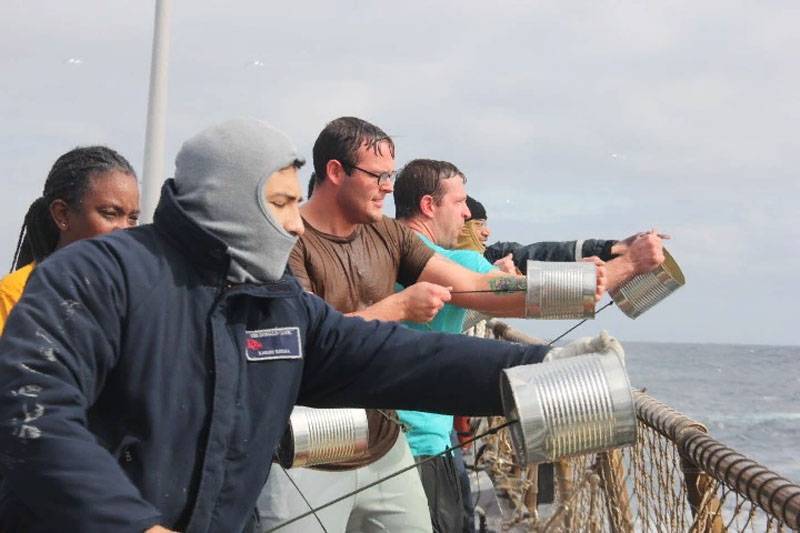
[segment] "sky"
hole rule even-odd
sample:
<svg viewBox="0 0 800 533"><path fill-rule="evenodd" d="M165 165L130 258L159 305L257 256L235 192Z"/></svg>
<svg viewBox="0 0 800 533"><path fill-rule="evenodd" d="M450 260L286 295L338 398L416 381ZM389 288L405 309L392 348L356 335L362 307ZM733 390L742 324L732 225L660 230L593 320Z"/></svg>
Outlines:
<svg viewBox="0 0 800 533"><path fill-rule="evenodd" d="M418 156L452 161L468 176L467 191L485 204L495 240L529 242L586 238L621 238L653 227L673 236L666 244L687 277L687 285L634 321L612 307L574 332L584 336L605 329L622 340L800 345L796 316L800 299L800 178L800 4L794 1L752 2L543 2L521 1L293 2L174 0L172 16L165 177L172 174L174 157L183 141L213 123L237 116L261 117L290 135L306 159L323 124L341 115L355 115L377 124L396 139L398 166ZM0 10L0 265L9 265L27 206L39 195L50 166L60 154L78 145L102 143L119 150L141 171L154 13L153 2L5 0ZM573 322L512 321L529 334L552 339ZM311 171L309 165L300 172L304 182Z"/></svg>

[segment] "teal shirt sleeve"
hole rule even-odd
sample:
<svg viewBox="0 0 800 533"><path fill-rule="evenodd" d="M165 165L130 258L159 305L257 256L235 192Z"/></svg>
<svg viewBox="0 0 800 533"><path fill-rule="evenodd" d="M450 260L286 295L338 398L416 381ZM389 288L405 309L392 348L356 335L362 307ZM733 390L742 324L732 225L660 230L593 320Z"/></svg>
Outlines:
<svg viewBox="0 0 800 533"><path fill-rule="evenodd" d="M447 303L431 322L424 324L407 322L403 324L410 328L425 331L438 331L452 333L461 333L466 310ZM486 273L497 269L485 259L482 254L469 250L448 250L432 243L428 239L421 237L422 241L436 252L450 260L470 270L480 273ZM396 290L402 290L402 286L398 284Z"/></svg>

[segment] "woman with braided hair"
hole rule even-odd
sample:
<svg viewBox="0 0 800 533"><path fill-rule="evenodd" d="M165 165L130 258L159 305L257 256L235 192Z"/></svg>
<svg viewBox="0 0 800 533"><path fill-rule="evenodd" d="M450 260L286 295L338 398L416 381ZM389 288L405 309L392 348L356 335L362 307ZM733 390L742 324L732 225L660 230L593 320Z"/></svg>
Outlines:
<svg viewBox="0 0 800 533"><path fill-rule="evenodd" d="M27 212L21 229L10 273L0 281L0 335L3 330L9 313L20 297L35 265L60 248L78 240L137 225L139 211L139 193L136 175L129 162L114 150L103 146L77 147L57 158L49 173L44 186L43 194L32 203Z"/></svg>

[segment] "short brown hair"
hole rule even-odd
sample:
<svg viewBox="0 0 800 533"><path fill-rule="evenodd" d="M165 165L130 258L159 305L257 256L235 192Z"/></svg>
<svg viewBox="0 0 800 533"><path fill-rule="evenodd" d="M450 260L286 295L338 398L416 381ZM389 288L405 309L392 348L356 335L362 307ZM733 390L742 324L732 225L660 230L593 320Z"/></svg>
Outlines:
<svg viewBox="0 0 800 533"><path fill-rule="evenodd" d="M442 180L459 176L466 184L466 177L456 166L449 162L426 159L415 159L408 163L399 173L396 178L394 187L395 217L401 219L410 218L420 214L420 201L426 195L431 195L438 204L444 194L441 185Z"/></svg>
<svg viewBox="0 0 800 533"><path fill-rule="evenodd" d="M393 140L380 128L362 119L355 117L340 117L328 123L319 135L313 147L313 161L317 184L325 180L327 163L331 160L338 160L342 165L346 173L350 174L357 163L356 153L361 146L366 145L379 155L381 151L380 144L384 142L388 143L391 156L395 156L395 146Z"/></svg>

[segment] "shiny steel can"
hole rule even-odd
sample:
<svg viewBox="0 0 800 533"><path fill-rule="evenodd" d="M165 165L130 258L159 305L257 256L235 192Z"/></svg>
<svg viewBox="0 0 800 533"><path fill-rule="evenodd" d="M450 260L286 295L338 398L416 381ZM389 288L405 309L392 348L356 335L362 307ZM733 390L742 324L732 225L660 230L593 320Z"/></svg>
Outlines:
<svg viewBox="0 0 800 533"><path fill-rule="evenodd" d="M290 416L289 426L278 448L278 462L286 468L335 463L357 459L367 450L369 427L365 409L316 409L297 405Z"/></svg>
<svg viewBox="0 0 800 533"><path fill-rule="evenodd" d="M685 284L685 278L679 266L672 256L664 249L665 261L654 270L648 273L636 275L632 278L610 293L614 301L623 313L634 319L658 303Z"/></svg>
<svg viewBox="0 0 800 533"><path fill-rule="evenodd" d="M544 319L572 319L593 318L595 311L596 267L592 262L553 262L527 261L526 317Z"/></svg>
<svg viewBox="0 0 800 533"><path fill-rule="evenodd" d="M633 444L636 440L637 423L629 379L622 363L614 353L583 355L551 362L518 366L504 370L501 379L501 394L506 418L519 422L510 426L512 444L519 462L524 465L530 463L553 462L565 457L587 454Z"/></svg>

